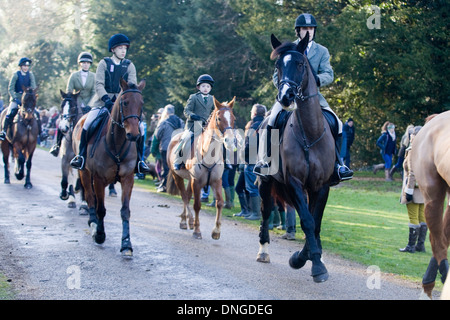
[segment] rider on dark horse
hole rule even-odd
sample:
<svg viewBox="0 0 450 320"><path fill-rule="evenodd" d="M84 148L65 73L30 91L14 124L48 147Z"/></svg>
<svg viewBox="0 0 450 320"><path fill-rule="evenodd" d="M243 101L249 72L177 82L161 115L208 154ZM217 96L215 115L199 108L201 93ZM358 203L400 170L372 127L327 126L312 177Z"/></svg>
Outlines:
<svg viewBox="0 0 450 320"><path fill-rule="evenodd" d="M71 74L68 81L66 92L71 93L80 92L77 100L78 104L81 108L83 114L87 113L90 109L88 104L95 94L95 73L89 71L90 68L93 62L93 56L88 52L81 52L78 57L78 63L81 68L80 70ZM58 156L63 136L63 134L58 128L56 143L50 150L49 152L56 157Z"/></svg>
<svg viewBox="0 0 450 320"><path fill-rule="evenodd" d="M334 75L330 62L330 56L327 48L319 44L314 41L317 25L315 18L310 14L305 13L298 16L295 22L295 31L298 38L294 43L298 44L306 35L309 31L309 41L308 46L304 54L307 56L315 77L318 88L329 84L333 81ZM336 148L336 159L334 176L338 177L340 181L352 179L354 173L346 166L342 162L339 155L339 151L342 139L342 123L332 110L323 96L319 91L319 103L322 108L329 111L334 114L339 126L338 137L335 144ZM267 127L267 151L268 157L271 149L271 130L276 129L276 120L283 107L277 101L271 110L270 116ZM266 175L264 174L270 166L266 160L261 160L255 165L254 172L259 175ZM276 87L278 87L278 74L276 69L273 77L273 81Z"/></svg>
<svg viewBox="0 0 450 320"><path fill-rule="evenodd" d="M113 53L112 57L105 58L99 62L96 73L95 80L95 88L96 94L93 99L92 109L88 114L84 124L80 139L79 154L72 159L71 166L80 170L84 169L85 161L87 154L87 132L90 126L99 114L102 108L107 108L108 112L111 112L113 106L121 90L120 83L121 77L130 84L137 84L136 68L130 60L125 59L130 43L129 38L123 34L115 34L109 40L108 46L109 51ZM144 147L144 127L141 121L141 137L137 143L137 172L143 174L149 174L151 171L142 159Z"/></svg>
<svg viewBox="0 0 450 320"><path fill-rule="evenodd" d="M23 88L27 88L36 89L37 87L34 75L31 71L30 67L32 63L32 60L26 57L20 59L18 66L19 66L20 70L14 73L11 79L9 84L8 89L10 96L10 104L2 125L2 131L0 131L0 140L5 140L8 127L10 128L13 122L14 117L16 116L18 111L18 107L21 106L21 101L23 92ZM39 136L41 141L42 141L48 138L48 134L42 131L42 127L39 113L35 111L35 116L37 121L39 132Z"/></svg>

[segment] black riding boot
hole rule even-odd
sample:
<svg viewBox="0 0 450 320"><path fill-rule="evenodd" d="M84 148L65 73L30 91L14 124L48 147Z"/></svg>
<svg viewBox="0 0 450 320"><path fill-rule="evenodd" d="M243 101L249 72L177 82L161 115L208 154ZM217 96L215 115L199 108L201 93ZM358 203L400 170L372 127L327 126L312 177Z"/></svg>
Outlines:
<svg viewBox="0 0 450 320"><path fill-rule="evenodd" d="M335 142L336 161L335 164L334 173L333 175L337 176L340 182L341 181L348 180L353 178L353 171L348 168L342 161L340 157L340 148L342 141L342 134L339 134Z"/></svg>
<svg viewBox="0 0 450 320"><path fill-rule="evenodd" d="M415 250L418 252L426 252L424 244L426 239L427 230L427 226L425 223L421 223L419 231L417 243L415 247Z"/></svg>
<svg viewBox="0 0 450 320"><path fill-rule="evenodd" d="M137 155L138 159L137 160L137 164L136 169L137 173L142 174L147 174L151 173L151 170L143 160L142 160L144 148L144 141L143 137L140 137L138 141L136 142L137 150Z"/></svg>
<svg viewBox="0 0 450 320"><path fill-rule="evenodd" d="M9 127L11 126L12 120L15 117L10 115L12 114L7 114L4 119L2 126L2 130L0 133L0 140L2 141L6 139L6 134Z"/></svg>
<svg viewBox="0 0 450 320"><path fill-rule="evenodd" d="M259 160L255 165L253 172L258 175L263 176L267 175L268 171L269 171L270 165L267 161L263 160ZM271 130L275 128L270 125L267 125L266 129L267 131L266 140L266 156L268 159L271 155Z"/></svg>
<svg viewBox="0 0 450 320"><path fill-rule="evenodd" d="M60 148L63 135L59 129L57 131L57 135L56 142L49 151L53 156L57 157L59 153Z"/></svg>
<svg viewBox="0 0 450 320"><path fill-rule="evenodd" d="M83 129L81 133L80 141L79 146L79 154L72 159L70 163L71 166L76 169L83 170L85 165L85 162L87 154L87 130Z"/></svg>
<svg viewBox="0 0 450 320"><path fill-rule="evenodd" d="M399 249L400 252L404 252L415 253L416 249L416 241L418 236L418 232L419 228L417 227L410 227L409 230L409 240L407 245L405 248Z"/></svg>

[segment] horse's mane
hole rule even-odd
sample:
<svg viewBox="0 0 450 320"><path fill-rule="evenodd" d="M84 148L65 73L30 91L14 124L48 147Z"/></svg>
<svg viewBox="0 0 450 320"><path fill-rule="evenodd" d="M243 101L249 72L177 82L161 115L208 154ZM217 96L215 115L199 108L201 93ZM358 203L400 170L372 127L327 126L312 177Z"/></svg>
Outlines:
<svg viewBox="0 0 450 320"><path fill-rule="evenodd" d="M425 119L425 123L429 122L429 121L438 115L439 114L433 114L429 116Z"/></svg>
<svg viewBox="0 0 450 320"><path fill-rule="evenodd" d="M283 54L288 51L296 51L297 46L295 43L291 42L287 41L289 42L285 42L273 50L270 57L273 60L277 58L279 56Z"/></svg>
<svg viewBox="0 0 450 320"><path fill-rule="evenodd" d="M31 88L27 88L26 91L26 93L24 97L24 102L27 103L34 103L36 101L36 97L33 93L33 89Z"/></svg>

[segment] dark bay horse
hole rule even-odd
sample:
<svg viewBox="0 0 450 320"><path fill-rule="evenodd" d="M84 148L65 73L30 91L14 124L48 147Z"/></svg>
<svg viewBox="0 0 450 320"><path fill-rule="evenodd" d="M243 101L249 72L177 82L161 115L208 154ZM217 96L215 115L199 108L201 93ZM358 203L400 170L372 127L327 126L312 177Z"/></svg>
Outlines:
<svg viewBox="0 0 450 320"><path fill-rule="evenodd" d="M333 172L335 157L334 139L327 121L324 119L318 97L318 89L308 60L303 54L309 38L307 33L304 40L297 45L293 43L281 43L273 34L271 39L274 50L271 55L272 59L278 58L276 62L279 82L277 100L285 108L294 109L288 120L281 139L275 142L272 138L271 175L259 178L259 189L262 200L262 212L263 218L260 229L260 248L256 261L269 262L268 245L270 241L268 224L273 202L271 195L286 202L297 210L300 219L302 228L306 237L306 243L302 250L294 253L289 261L290 266L297 269L303 267L307 260L312 260L312 274L314 282L322 282L328 280L328 272L321 260L322 249L320 239L320 230L323 213L328 198L329 188L328 183ZM261 123L261 133L265 130L268 118ZM260 146L266 144L260 141Z"/></svg>
<svg viewBox="0 0 450 320"><path fill-rule="evenodd" d="M60 158L61 156L61 174L62 172L60 199L65 201L68 200L68 208L76 208L75 191L77 185L81 190L82 205L80 207L80 214L85 214L87 211L87 205L84 199L84 191L81 185L78 172L74 173L70 164L71 159L75 156L72 146L72 134L77 123L83 115L82 109L77 100L80 92L72 93L70 92L66 93L60 89L60 94L62 99L61 108L61 119L59 125L59 129L63 136L61 143Z"/></svg>
<svg viewBox="0 0 450 320"><path fill-rule="evenodd" d="M214 102L215 108L208 120L206 128L193 142L191 150L191 157L185 163L185 169L174 171L173 166L176 154L173 152L179 143L183 133L176 134L172 138L167 151L167 160L170 170L168 175L167 188L168 193L175 195L181 194L184 205L184 209L181 215L180 229L187 229L186 219L189 219L189 227L194 230L193 234L194 238L202 239L200 228L199 214L201 207L201 191L204 186L210 185L215 192L216 206L216 215L215 226L212 232L212 238L216 240L220 239L221 218L223 206L222 185L222 177L224 168L223 157L223 146L228 150L233 152L236 148L234 133L234 125L235 117L233 113L233 107L235 98L230 102L219 103L214 97ZM192 193L194 194L194 202L193 206L195 213L195 217L193 220L189 205ZM184 180L188 180L187 189L185 188Z"/></svg>
<svg viewBox="0 0 450 320"><path fill-rule="evenodd" d="M5 185L10 183L9 162L9 157L11 146L15 160L15 175L18 180L22 180L24 178L25 164L26 164L25 188L30 189L32 188L32 184L30 178L32 163L32 158L36 147L39 130L37 121L35 117L35 109L38 95L36 94L38 88L34 89L27 87L29 88L23 88L23 93L21 102L22 104L19 108L18 114L11 127L11 130L7 132L7 137L1 144L3 156L5 177L4 180ZM7 112L6 108L2 113L0 119L3 122Z"/></svg>
<svg viewBox="0 0 450 320"><path fill-rule="evenodd" d="M105 187L114 182L120 182L122 190L121 200L122 235L121 250L123 257L131 257L133 252L130 237L129 221L130 217L130 202L132 190L134 183L134 175L137 158L136 142L141 135L139 124L142 114L144 101L141 93L145 86L145 79L137 85L129 85L125 80L121 79L120 84L122 89L114 104L106 124L103 128L98 144L94 145L96 134L91 138L88 144L85 168L79 172L89 210L89 218L88 223L91 228L93 237L96 243L100 244L104 242L106 237L104 225L106 210L104 203L105 193ZM86 116L83 116L77 124L74 131L72 144L74 151L78 153L79 141Z"/></svg>
<svg viewBox="0 0 450 320"><path fill-rule="evenodd" d="M434 287L438 269L441 275L441 280L444 284L447 276L449 267L447 255L450 239L450 204L445 202L446 195L448 202L450 197L450 111L448 111L428 118L425 124L419 132L414 138L409 156L412 170L416 178L417 183L424 198L424 210L426 222L430 232L430 241L432 249L432 257L422 281L423 290L430 298ZM445 205L445 212L443 216L444 207Z"/></svg>

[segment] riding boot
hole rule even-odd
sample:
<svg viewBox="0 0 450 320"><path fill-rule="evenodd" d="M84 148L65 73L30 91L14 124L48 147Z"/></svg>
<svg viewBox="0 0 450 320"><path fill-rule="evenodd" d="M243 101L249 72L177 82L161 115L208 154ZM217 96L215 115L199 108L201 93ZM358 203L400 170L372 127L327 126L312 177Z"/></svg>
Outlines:
<svg viewBox="0 0 450 320"><path fill-rule="evenodd" d="M277 228L280 224L280 214L278 210L278 205L275 203L273 210L273 224L274 228Z"/></svg>
<svg viewBox="0 0 450 320"><path fill-rule="evenodd" d="M63 135L59 129L57 131L57 135L56 142L49 151L53 156L57 157L59 153L60 148Z"/></svg>
<svg viewBox="0 0 450 320"><path fill-rule="evenodd" d="M413 226L415 227L410 226L409 231L409 240L407 246L404 248L398 250L401 252L405 252L414 253L416 250L416 242L418 235L419 226Z"/></svg>
<svg viewBox="0 0 450 320"><path fill-rule="evenodd" d="M389 174L391 178L393 178L393 174L394 174L397 168L395 165L390 169Z"/></svg>
<svg viewBox="0 0 450 320"><path fill-rule="evenodd" d="M79 145L79 154L72 159L70 163L71 166L76 169L83 170L85 165L85 161L87 154L87 130L83 129L82 130Z"/></svg>
<svg viewBox="0 0 450 320"><path fill-rule="evenodd" d="M266 160L260 160L255 164L253 172L258 175L262 176L266 176L267 175L270 168L270 163ZM266 136L266 159L268 159L271 155L271 132L274 127L270 125L267 125L266 130L267 135Z"/></svg>
<svg viewBox="0 0 450 320"><path fill-rule="evenodd" d="M283 209L283 211L279 211L280 218L281 222L281 225L278 226L277 229L284 230L286 230L286 213Z"/></svg>
<svg viewBox="0 0 450 320"><path fill-rule="evenodd" d="M238 194L238 198L240 203L241 211L238 213L232 215L235 216L240 217L247 216L249 212L248 207L247 198L245 193L240 193L242 194Z"/></svg>
<svg viewBox="0 0 450 320"><path fill-rule="evenodd" d="M137 173L142 174L147 174L151 173L151 170L147 165L142 159L143 158L144 144L145 141L144 141L143 137L140 137L136 143L137 151L137 165L136 167Z"/></svg>
<svg viewBox="0 0 450 320"><path fill-rule="evenodd" d="M393 181L393 179L391 175L390 174L390 169L385 169L385 181Z"/></svg>
<svg viewBox="0 0 450 320"><path fill-rule="evenodd" d="M2 126L2 130L0 133L0 140L2 141L6 139L6 134L9 127L11 126L12 120L14 117L10 115L12 114L7 114L4 119L3 122Z"/></svg>
<svg viewBox="0 0 450 320"><path fill-rule="evenodd" d="M342 140L342 134L339 134L335 142L336 159L335 164L335 173L341 182L342 181L349 180L353 178L353 171L348 168L342 161L342 160L340 156L340 147Z"/></svg>
<svg viewBox="0 0 450 320"><path fill-rule="evenodd" d="M427 224L425 223L421 223L420 226L417 243L415 247L415 250L418 252L426 252L425 248L424 243L426 239L427 229Z"/></svg>
<svg viewBox="0 0 450 320"><path fill-rule="evenodd" d="M258 196L252 196L254 197L250 197L249 204L249 210L251 213L251 215L245 218L248 220L257 220L261 219L261 198Z"/></svg>
<svg viewBox="0 0 450 320"><path fill-rule="evenodd" d="M230 186L230 199L231 207L234 208L235 191L235 187L234 186Z"/></svg>

